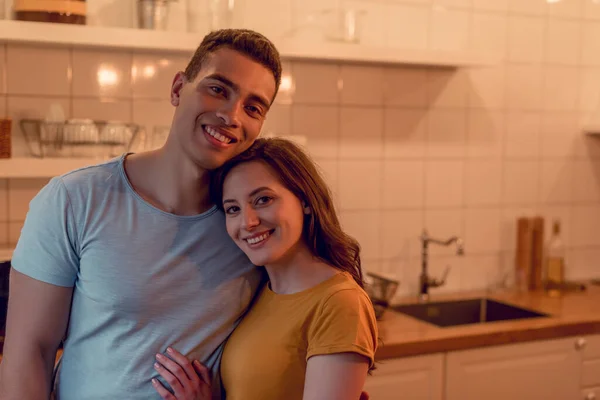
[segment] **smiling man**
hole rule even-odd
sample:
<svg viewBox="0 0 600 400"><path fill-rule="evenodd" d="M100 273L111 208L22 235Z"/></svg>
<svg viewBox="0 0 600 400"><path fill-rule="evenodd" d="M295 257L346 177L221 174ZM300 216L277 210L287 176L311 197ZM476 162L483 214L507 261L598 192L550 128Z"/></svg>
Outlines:
<svg viewBox="0 0 600 400"><path fill-rule="evenodd" d="M164 146L156 151L125 155L110 161L53 178L32 201L21 236L13 256L4 358L0 368L0 398L7 400L47 399L50 393L54 359L57 348L64 336L64 352L56 379L56 393L59 400L104 399L160 399L150 380L159 376L154 369L155 356L172 346L190 358L200 360L216 373L223 344L248 306L261 280L259 273L226 234L224 215L209 200L209 172L248 148L257 137L277 92L281 77L279 54L270 41L256 32L245 30L222 30L206 36L185 70L174 77L170 95L175 111L169 136Z"/></svg>

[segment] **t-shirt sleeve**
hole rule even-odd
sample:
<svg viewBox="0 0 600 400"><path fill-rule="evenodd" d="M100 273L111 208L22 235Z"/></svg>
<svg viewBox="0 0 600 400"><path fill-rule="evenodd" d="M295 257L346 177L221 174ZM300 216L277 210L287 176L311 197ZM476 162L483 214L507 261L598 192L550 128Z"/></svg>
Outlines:
<svg viewBox="0 0 600 400"><path fill-rule="evenodd" d="M311 356L349 352L358 353L368 358L373 366L375 352L377 348L378 332L376 319L372 304L367 295L357 288L341 290L332 295L325 301L319 314L312 322L309 329L308 340L307 361Z"/></svg>
<svg viewBox="0 0 600 400"><path fill-rule="evenodd" d="M12 268L19 272L38 280L58 286L69 287L74 286L79 268L79 262L76 223L67 190L59 176L50 180L30 202L28 212L15 250L11 259Z"/></svg>

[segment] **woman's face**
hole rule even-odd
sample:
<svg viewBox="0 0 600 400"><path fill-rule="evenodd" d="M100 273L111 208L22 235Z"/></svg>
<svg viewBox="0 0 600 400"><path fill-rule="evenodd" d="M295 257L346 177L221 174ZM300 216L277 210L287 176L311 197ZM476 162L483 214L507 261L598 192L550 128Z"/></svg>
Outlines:
<svg viewBox="0 0 600 400"><path fill-rule="evenodd" d="M261 162L254 161L238 165L232 169L224 181L223 194L223 205L226 215L226 223L228 234L255 265L262 266L283 262L296 252L302 242L304 211L301 201L283 185L270 167Z"/></svg>

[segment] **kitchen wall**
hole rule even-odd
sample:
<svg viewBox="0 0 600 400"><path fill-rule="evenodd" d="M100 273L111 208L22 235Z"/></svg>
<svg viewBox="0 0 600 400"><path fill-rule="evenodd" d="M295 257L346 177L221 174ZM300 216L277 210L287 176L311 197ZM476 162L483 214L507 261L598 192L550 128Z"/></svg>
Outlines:
<svg viewBox="0 0 600 400"><path fill-rule="evenodd" d="M285 82L263 132L304 137L308 149L320 165L334 192L344 227L361 242L365 269L382 272L401 280L401 294L416 293L420 261L419 235L425 227L432 236L443 238L456 234L464 238L466 255L458 258L450 248L431 248L430 270L439 276L447 265L453 266L445 287L433 291L451 291L495 286L511 275L515 244L515 219L520 216L544 215L548 233L552 219L560 219L568 248L567 275L573 279L600 275L600 140L584 136L581 126L600 121L600 4L592 0L564 0L553 4L542 0L383 0L346 2L367 9L365 42L397 47L485 51L499 57L497 66L467 69L443 69L293 61L285 63ZM26 116L44 116L52 102L62 105L68 117L114 119L138 122L148 128L168 124L173 111L167 99L173 74L187 63L187 55L74 50L6 45L0 51L0 112L17 119ZM16 243L27 209L28 201L46 181L22 179L0 181L0 244ZM240 18L237 25L257 28L277 39L294 26L300 25L310 10L328 1L303 2L305 9L290 2L255 0L244 3L246 15L271 9L270 23ZM91 23L133 26L132 18L114 19L109 11L117 2L88 2L105 13L91 19ZM28 154L19 130L15 126L14 155ZM300 37L318 34L313 26L296 31ZM185 12L171 17L182 18L176 29L183 29Z"/></svg>

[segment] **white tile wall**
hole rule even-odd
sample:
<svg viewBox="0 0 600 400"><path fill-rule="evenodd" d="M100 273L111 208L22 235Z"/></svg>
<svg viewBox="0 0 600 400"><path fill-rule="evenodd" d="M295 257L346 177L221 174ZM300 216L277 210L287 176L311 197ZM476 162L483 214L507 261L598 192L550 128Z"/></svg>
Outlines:
<svg viewBox="0 0 600 400"><path fill-rule="evenodd" d="M383 196L382 205L384 209L422 208L424 203L424 189L425 163L421 160L385 160L383 168Z"/></svg>
<svg viewBox="0 0 600 400"><path fill-rule="evenodd" d="M8 184L8 179L0 179L0 221L8 221Z"/></svg>
<svg viewBox="0 0 600 400"><path fill-rule="evenodd" d="M345 105L380 106L383 104L384 80L383 68L378 67L364 66L343 65L340 72L341 80L341 103Z"/></svg>
<svg viewBox="0 0 600 400"><path fill-rule="evenodd" d="M506 12L508 9L509 0L473 0L473 8L476 10L493 11L502 12Z"/></svg>
<svg viewBox="0 0 600 400"><path fill-rule="evenodd" d="M339 99L338 81L339 79L339 66L331 64L310 63L304 62L299 62L293 64L293 77L295 85L294 102L298 104L339 104Z"/></svg>
<svg viewBox="0 0 600 400"><path fill-rule="evenodd" d="M363 107L342 107L339 116L341 137L340 146L340 157L350 159L381 159L383 155L383 108L364 108Z"/></svg>
<svg viewBox="0 0 600 400"><path fill-rule="evenodd" d="M415 293L420 265L419 236L425 227L435 238L459 235L465 239L466 256L458 258L453 249L433 247L430 263L433 275L440 275L448 263L453 266L447 285L436 292L479 288L495 284L512 271L515 247L515 220L521 216L544 215L548 235L553 218L561 221L568 250L567 269L568 277L598 276L597 258L600 253L600 140L582 136L581 124L600 119L600 4L591 0L564 0L553 4L543 0L349 0L347 4L366 10L365 43L396 48L470 49L494 54L501 60L496 66L467 69L430 68L291 61L284 66L292 81L291 90L276 100L264 128L265 134L302 135L331 188L344 226L361 242L365 269L379 270L402 280L401 294ZM26 116L44 116L53 102L61 105L67 116L129 119L151 130L155 125L169 125L174 110L167 98L173 74L185 66L188 56L148 53L122 54L9 45L0 47L0 86L0 112L17 119ZM260 0L260 6L234 17L238 25L256 27L278 41L286 29L303 24L312 12L335 5L333 0ZM17 240L29 201L44 183L36 180L0 181L0 245ZM114 1L89 0L93 24L135 25L132 0L123 3L123 13L116 18ZM109 90L100 88L97 78L100 66L113 68L122 79ZM192 29L183 18L181 4L172 17L172 29ZM322 30L304 25L297 33L301 37L322 38ZM20 131L14 127L15 155L27 154ZM48 68L31 70L41 59ZM206 14L197 10L199 20L205 21Z"/></svg>
<svg viewBox="0 0 600 400"><path fill-rule="evenodd" d="M542 62L543 56L546 22L544 18L539 17L516 15L509 17L508 30L508 41L509 45L508 56L509 61L514 62L522 62L537 63ZM527 0L520 0L524 4Z"/></svg>
<svg viewBox="0 0 600 400"><path fill-rule="evenodd" d="M7 86L5 73L6 67L6 63L2 60L5 60L6 51L5 46L0 45L0 94L5 94L7 89L6 86Z"/></svg>
<svg viewBox="0 0 600 400"><path fill-rule="evenodd" d="M393 48L407 48L412 49L427 48L429 41L430 11L429 7L406 4L389 4L385 16L385 24L387 29L386 42L387 46Z"/></svg>
<svg viewBox="0 0 600 400"><path fill-rule="evenodd" d="M506 54L506 50L508 22L507 16L503 14L484 12L476 12L472 13L471 30L474 34L470 35L470 44L469 48L475 51L484 51L499 57L504 58ZM501 0L493 0L491 1L500 4Z"/></svg>

